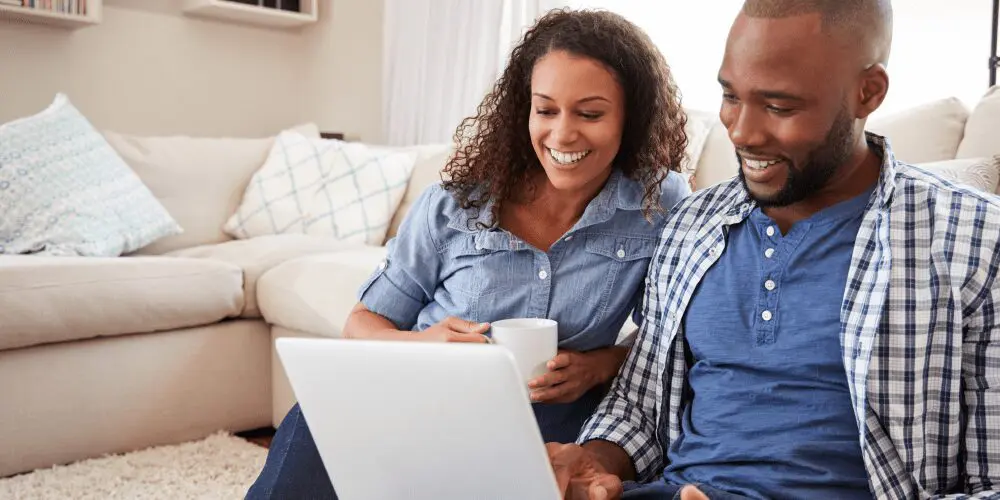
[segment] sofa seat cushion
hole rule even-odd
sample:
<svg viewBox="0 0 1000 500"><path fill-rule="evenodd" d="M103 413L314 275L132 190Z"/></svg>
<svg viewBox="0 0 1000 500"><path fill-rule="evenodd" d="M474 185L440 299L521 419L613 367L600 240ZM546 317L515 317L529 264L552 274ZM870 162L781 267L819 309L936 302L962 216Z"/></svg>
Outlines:
<svg viewBox="0 0 1000 500"><path fill-rule="evenodd" d="M271 324L311 334L335 337L341 337L342 328L351 310L357 303L357 292L386 256L386 247L357 247L339 252L295 259L275 267L262 276L258 284L258 302L264 319Z"/></svg>
<svg viewBox="0 0 1000 500"><path fill-rule="evenodd" d="M243 275L244 305L239 315L244 318L260 318L257 285L260 276L277 265L289 260L304 256L340 250L358 245L338 241L331 238L293 234L262 236L244 240L235 240L223 243L206 245L168 252L166 255L173 257L208 259L222 261L240 268Z"/></svg>
<svg viewBox="0 0 1000 500"><path fill-rule="evenodd" d="M241 270L232 264L211 260L158 257L121 257L117 258L71 257L0 256L0 349L9 349L88 338L160 331L210 324L239 314L243 307L243 296Z"/></svg>

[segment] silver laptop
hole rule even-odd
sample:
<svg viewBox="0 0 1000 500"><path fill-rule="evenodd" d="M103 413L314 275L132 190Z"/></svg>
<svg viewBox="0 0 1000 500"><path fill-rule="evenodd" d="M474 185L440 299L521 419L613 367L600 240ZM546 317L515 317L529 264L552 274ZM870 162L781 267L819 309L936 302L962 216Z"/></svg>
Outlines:
<svg viewBox="0 0 1000 500"><path fill-rule="evenodd" d="M520 499L555 500L561 497L526 392L511 354L495 345L449 344L328 339L280 338L275 346L340 500L457 499Z"/></svg>

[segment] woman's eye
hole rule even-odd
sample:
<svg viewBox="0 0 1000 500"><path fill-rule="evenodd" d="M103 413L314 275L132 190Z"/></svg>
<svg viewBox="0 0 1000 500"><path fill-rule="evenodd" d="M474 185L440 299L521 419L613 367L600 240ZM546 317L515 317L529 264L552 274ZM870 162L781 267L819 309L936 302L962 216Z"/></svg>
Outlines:
<svg viewBox="0 0 1000 500"><path fill-rule="evenodd" d="M588 120L595 120L601 118L603 115L603 113L589 113L581 112L580 116Z"/></svg>

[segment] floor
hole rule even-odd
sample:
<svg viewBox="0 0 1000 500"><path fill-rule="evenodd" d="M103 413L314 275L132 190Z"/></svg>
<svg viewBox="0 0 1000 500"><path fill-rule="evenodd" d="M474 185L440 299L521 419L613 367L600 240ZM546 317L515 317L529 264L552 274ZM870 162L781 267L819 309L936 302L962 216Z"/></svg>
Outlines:
<svg viewBox="0 0 1000 500"><path fill-rule="evenodd" d="M275 430L272 426L238 433L236 435L253 443L268 449L273 438Z"/></svg>

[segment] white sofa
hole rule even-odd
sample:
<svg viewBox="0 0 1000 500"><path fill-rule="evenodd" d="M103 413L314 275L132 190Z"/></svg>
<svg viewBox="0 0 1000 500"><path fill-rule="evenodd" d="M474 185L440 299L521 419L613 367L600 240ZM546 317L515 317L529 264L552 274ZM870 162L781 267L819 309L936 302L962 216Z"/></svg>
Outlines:
<svg viewBox="0 0 1000 500"><path fill-rule="evenodd" d="M361 283L384 257L385 247L346 246L334 241L293 234L233 241L220 228L236 208L249 179L266 157L274 138L253 139L128 136L107 131L108 140L186 230L184 234L164 239L132 255L113 259L0 256L0 477L89 457L200 438L217 430L241 431L277 424L295 401L273 349L274 339L285 336L338 336ZM956 100L943 100L871 123L871 129L890 136L900 159L914 163L1000 155L1000 90L994 89L971 111ZM730 177L737 171L732 146L714 114L692 112L689 173L698 189ZM444 145L420 146L417 166L389 232L390 238L417 195L437 178L451 148Z"/></svg>

